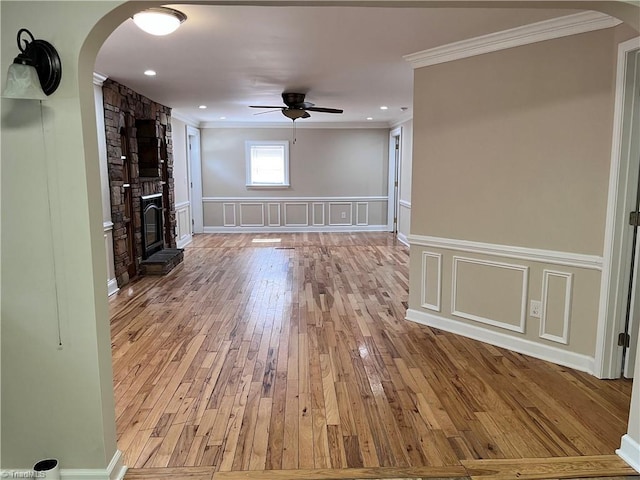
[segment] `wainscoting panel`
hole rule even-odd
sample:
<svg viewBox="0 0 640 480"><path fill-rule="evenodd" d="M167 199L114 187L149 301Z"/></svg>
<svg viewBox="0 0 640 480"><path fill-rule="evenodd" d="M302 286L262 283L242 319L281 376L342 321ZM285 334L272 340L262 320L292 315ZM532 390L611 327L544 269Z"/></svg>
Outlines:
<svg viewBox="0 0 640 480"><path fill-rule="evenodd" d="M177 237L177 247L182 248L186 245L191 242L192 237L191 230L191 207L190 202L183 202L175 206L176 213Z"/></svg>
<svg viewBox="0 0 640 480"><path fill-rule="evenodd" d="M369 215L369 209L368 211L369 204L365 202L356 202L356 225L368 225L369 221L368 219Z"/></svg>
<svg viewBox="0 0 640 480"><path fill-rule="evenodd" d="M358 231L384 231L388 229L386 216L388 200L387 196L337 197L290 197L203 197L204 233L229 232L282 232L313 231L319 232Z"/></svg>
<svg viewBox="0 0 640 480"><path fill-rule="evenodd" d="M324 203L312 202L312 224L315 226L325 226L325 207Z"/></svg>
<svg viewBox="0 0 640 480"><path fill-rule="evenodd" d="M352 225L352 202L329 202L329 225Z"/></svg>
<svg viewBox="0 0 640 480"><path fill-rule="evenodd" d="M223 203L223 224L225 227L230 226L236 226L236 214L235 203Z"/></svg>
<svg viewBox="0 0 640 480"><path fill-rule="evenodd" d="M106 256L107 268L107 291L109 297L119 290L115 273L113 242L113 230L114 224L108 220L107 222L103 222L104 236Z"/></svg>
<svg viewBox="0 0 640 480"><path fill-rule="evenodd" d="M271 227L277 227L281 225L281 213L280 215L281 209L279 203L268 203L268 225Z"/></svg>
<svg viewBox="0 0 640 480"><path fill-rule="evenodd" d="M524 333L525 329L528 283L528 267L520 265L511 264L454 256L453 261L452 306L452 314L459 317L478 322L517 332ZM479 290L478 285L489 286L493 288L482 290L483 295L478 295Z"/></svg>
<svg viewBox="0 0 640 480"><path fill-rule="evenodd" d="M540 329L539 337L563 344L568 344L568 337L571 314L572 286L573 276L571 273L550 270L544 269L543 274L542 299L542 307Z"/></svg>
<svg viewBox="0 0 640 480"><path fill-rule="evenodd" d="M441 254L424 251L422 253L422 277L421 300L421 306L427 309L440 312L441 308L440 301L441 303L442 259Z"/></svg>
<svg viewBox="0 0 640 480"><path fill-rule="evenodd" d="M308 203L284 203L284 216L285 226L294 226L298 227L303 226L308 226L309 224Z"/></svg>
<svg viewBox="0 0 640 480"><path fill-rule="evenodd" d="M240 226L245 227L264 226L265 222L264 215L264 205L261 203L239 203L240 221Z"/></svg>

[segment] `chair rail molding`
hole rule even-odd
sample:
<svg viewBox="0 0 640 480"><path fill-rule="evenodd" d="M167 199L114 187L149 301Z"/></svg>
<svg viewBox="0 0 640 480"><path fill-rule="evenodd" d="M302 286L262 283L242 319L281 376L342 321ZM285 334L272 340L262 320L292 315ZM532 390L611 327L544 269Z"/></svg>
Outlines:
<svg viewBox="0 0 640 480"><path fill-rule="evenodd" d="M415 235L409 235L408 240L411 246L419 246L452 250L463 252L489 255L556 265L561 265L593 270L602 271L603 265L603 258L599 256L557 251L479 242L438 237Z"/></svg>

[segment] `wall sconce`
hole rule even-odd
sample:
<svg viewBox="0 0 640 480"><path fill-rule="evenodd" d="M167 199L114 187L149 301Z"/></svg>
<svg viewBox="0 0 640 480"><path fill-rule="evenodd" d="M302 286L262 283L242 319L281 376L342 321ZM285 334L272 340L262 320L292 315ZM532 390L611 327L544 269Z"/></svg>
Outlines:
<svg viewBox="0 0 640 480"><path fill-rule="evenodd" d="M135 24L144 31L152 35L161 36L167 35L175 31L187 18L185 14L177 10L165 7L157 7L155 8L150 8L141 12L134 14L132 18Z"/></svg>
<svg viewBox="0 0 640 480"><path fill-rule="evenodd" d="M58 88L62 74L62 67L60 58L55 48L48 42L44 40L35 40L30 31L23 28L18 31L17 38L18 47L21 53L15 58L13 64L9 67L5 89L1 97L7 98L44 100Z"/></svg>

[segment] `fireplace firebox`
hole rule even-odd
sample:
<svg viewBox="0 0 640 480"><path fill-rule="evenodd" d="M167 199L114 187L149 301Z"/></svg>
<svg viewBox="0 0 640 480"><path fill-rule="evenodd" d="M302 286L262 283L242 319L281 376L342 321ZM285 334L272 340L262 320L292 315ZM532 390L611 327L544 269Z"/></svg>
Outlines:
<svg viewBox="0 0 640 480"><path fill-rule="evenodd" d="M163 236L163 218L162 193L141 196L142 236L142 251L143 259L146 259L156 252L162 250L164 245Z"/></svg>

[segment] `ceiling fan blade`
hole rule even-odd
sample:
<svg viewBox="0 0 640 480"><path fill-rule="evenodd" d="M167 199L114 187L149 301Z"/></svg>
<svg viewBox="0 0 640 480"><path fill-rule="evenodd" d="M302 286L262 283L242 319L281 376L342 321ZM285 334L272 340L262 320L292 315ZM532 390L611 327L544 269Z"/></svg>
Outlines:
<svg viewBox="0 0 640 480"><path fill-rule="evenodd" d="M310 107L306 110L317 112L330 113L336 113L340 114L344 111L341 109L328 108L320 107Z"/></svg>
<svg viewBox="0 0 640 480"><path fill-rule="evenodd" d="M259 108L266 109L270 108L279 109L285 108L282 106L260 106L252 105L248 107L251 108Z"/></svg>
<svg viewBox="0 0 640 480"><path fill-rule="evenodd" d="M258 112L252 115L260 115L272 113L279 111L277 110L267 110L269 111Z"/></svg>

